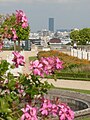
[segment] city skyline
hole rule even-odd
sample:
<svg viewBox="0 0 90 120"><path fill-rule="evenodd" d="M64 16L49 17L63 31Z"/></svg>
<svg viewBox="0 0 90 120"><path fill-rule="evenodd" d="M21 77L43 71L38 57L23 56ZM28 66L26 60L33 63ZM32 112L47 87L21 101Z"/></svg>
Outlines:
<svg viewBox="0 0 90 120"><path fill-rule="evenodd" d="M54 18L54 27L55 32L58 29L66 29L81 28L90 27L90 13L89 15L90 7L90 0L26 0L28 1L22 0L0 0L0 14L7 14L15 13L15 11L20 9L24 11L26 13L31 29L32 33L33 32L43 29L47 29L48 31L48 19L50 18Z"/></svg>

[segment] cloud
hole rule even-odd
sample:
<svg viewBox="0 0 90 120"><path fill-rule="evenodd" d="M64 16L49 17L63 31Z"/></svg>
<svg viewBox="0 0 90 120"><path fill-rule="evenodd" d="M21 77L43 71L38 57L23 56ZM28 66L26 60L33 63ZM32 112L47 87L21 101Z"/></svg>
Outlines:
<svg viewBox="0 0 90 120"><path fill-rule="evenodd" d="M71 1L72 0L36 0L34 1L43 2L57 2L55 3L61 2L59 3Z"/></svg>
<svg viewBox="0 0 90 120"><path fill-rule="evenodd" d="M19 3L17 2L21 3L19 2L25 3L23 2L28 3L44 3L42 2L47 3L65 3L69 2L80 1L78 0L0 0L0 2L15 2Z"/></svg>

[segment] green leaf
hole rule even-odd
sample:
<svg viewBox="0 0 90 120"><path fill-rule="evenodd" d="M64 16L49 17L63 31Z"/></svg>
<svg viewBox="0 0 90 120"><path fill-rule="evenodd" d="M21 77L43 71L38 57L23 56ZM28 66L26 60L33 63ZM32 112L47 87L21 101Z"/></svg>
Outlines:
<svg viewBox="0 0 90 120"><path fill-rule="evenodd" d="M10 108L9 109L9 104L8 103L4 98L0 98L0 112L4 113L2 112L7 113L8 113L12 112Z"/></svg>
<svg viewBox="0 0 90 120"><path fill-rule="evenodd" d="M14 119L8 116L7 119L8 120L12 120Z"/></svg>

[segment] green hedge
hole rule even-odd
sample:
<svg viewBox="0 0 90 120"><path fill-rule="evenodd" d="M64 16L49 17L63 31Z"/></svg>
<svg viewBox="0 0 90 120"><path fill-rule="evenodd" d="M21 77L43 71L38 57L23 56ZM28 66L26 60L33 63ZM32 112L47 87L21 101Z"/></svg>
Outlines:
<svg viewBox="0 0 90 120"><path fill-rule="evenodd" d="M67 77L80 78L90 78L90 74L82 73L68 73L64 72L60 72L55 74L57 75L55 76L60 77L58 76L63 77Z"/></svg>
<svg viewBox="0 0 90 120"><path fill-rule="evenodd" d="M56 73L56 77L58 78L67 79L71 79L84 80L90 80L90 74L80 73L71 73L59 72L60 73Z"/></svg>

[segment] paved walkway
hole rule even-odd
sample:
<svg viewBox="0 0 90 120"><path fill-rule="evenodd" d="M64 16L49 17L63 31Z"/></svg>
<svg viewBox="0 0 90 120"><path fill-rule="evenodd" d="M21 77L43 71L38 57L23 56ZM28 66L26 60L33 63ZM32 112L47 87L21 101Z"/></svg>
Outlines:
<svg viewBox="0 0 90 120"><path fill-rule="evenodd" d="M59 79L56 81L55 81L52 79L48 79L48 81L48 82L53 84L55 87L68 88L79 89L90 90L90 82L88 81L80 81L76 80L78 81L74 80L67 80ZM23 69L23 73L28 73L29 74L30 73L29 68L29 59L27 59L31 56L37 56L37 51L24 51L26 65L25 66ZM12 53L9 51L7 51L5 52L0 53L0 57L3 59L6 59L8 54L8 56ZM43 79L42 81L47 80L47 79Z"/></svg>
<svg viewBox="0 0 90 120"><path fill-rule="evenodd" d="M29 66L29 57L36 56L37 56L37 52L35 51L24 51L25 60L25 64L26 62L24 69L23 67L23 72L26 73L30 74L28 73L30 73Z"/></svg>
<svg viewBox="0 0 90 120"><path fill-rule="evenodd" d="M51 83L56 87L61 88L59 87L64 88L78 89L86 90L90 90L90 81L80 81L76 80L78 81L74 80L69 80L57 79L57 81L56 81L52 79L47 79L49 80L45 79L42 81L46 80L50 83Z"/></svg>

